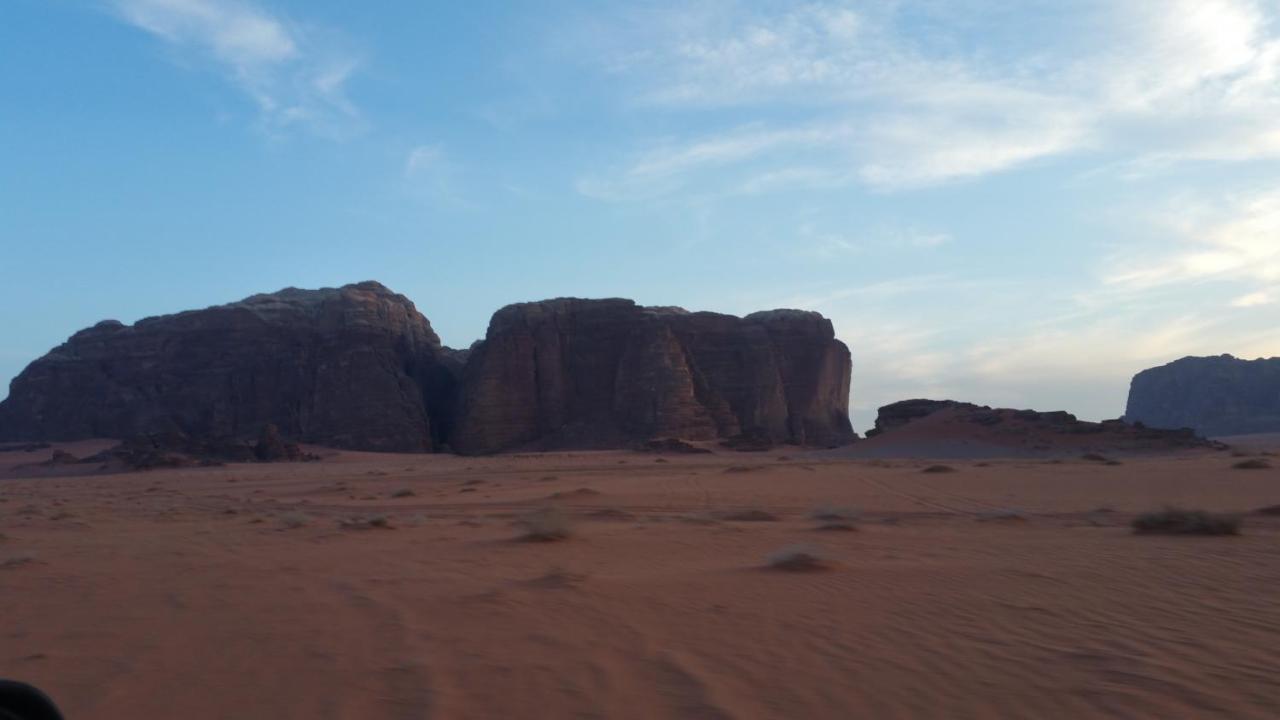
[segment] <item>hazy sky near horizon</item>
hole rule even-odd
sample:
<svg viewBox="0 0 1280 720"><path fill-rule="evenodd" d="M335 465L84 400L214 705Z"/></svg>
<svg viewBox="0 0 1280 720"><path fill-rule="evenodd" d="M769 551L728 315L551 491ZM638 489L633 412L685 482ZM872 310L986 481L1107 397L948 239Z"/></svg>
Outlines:
<svg viewBox="0 0 1280 720"><path fill-rule="evenodd" d="M940 0L795 3L722 1L441 3L316 0L9 0L0 17L0 384L78 329L108 317L124 321L235 300L257 292L377 279L414 300L448 345L465 346L483 335L490 313L510 302L558 296L611 297L739 314L772 307L802 307L827 314L854 355L852 414L861 432L881 404L910 397L952 398L994 405L1069 410L1091 420L1120 415L1132 373L1189 354L1280 355L1280 3L1245 0Z"/></svg>

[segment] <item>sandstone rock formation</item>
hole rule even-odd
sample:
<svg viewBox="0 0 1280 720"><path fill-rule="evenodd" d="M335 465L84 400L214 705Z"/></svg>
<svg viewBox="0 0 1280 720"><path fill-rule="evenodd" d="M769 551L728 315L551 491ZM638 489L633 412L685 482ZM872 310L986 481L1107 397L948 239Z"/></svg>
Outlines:
<svg viewBox="0 0 1280 720"><path fill-rule="evenodd" d="M72 440L96 437L125 437L174 432L193 437L255 438L270 423L288 440L351 448L396 451L430 451L441 438L439 429L452 413L453 394L451 363L429 323L408 300L373 281L333 289L309 290L288 289L206 309L144 319L131 326L108 320L78 333L27 368L12 382L9 396L0 406L0 437L16 440Z"/></svg>
<svg viewBox="0 0 1280 720"><path fill-rule="evenodd" d="M867 433L869 443L857 446L870 455L884 447L928 446L962 454L1060 455L1105 451L1134 452L1188 449L1223 449L1221 444L1207 441L1188 429L1160 429L1131 424L1123 420L1083 421L1068 412L1005 409L948 400L912 399L880 407L874 429Z"/></svg>
<svg viewBox="0 0 1280 720"><path fill-rule="evenodd" d="M1126 420L1157 428L1192 428L1206 437L1256 433L1280 432L1280 357L1247 361L1227 355L1213 357L1187 357L1166 365L1141 371L1132 379L1125 416Z"/></svg>
<svg viewBox="0 0 1280 720"><path fill-rule="evenodd" d="M443 347L428 322L407 299L372 281L334 289L286 290L220 306L141 320L131 326L108 320L80 332L32 364L12 382L9 397L0 404L0 440L71 440L91 438L181 437L185 443L247 450L256 438L255 458L289 458L292 442L371 450L486 453L515 448L582 448L631 447L655 438L735 439L739 446L757 448L780 442L827 446L853 439L847 412L850 368L849 350L835 338L830 321L813 312L778 310L739 317L639 306L628 300L554 300L508 306L494 315L485 340L462 352Z"/></svg>
<svg viewBox="0 0 1280 720"><path fill-rule="evenodd" d="M621 447L644 438L675 437L695 440L744 436L809 445L830 445L848 442L853 436L847 413L850 361L848 349L835 338L830 321L813 312L771 311L741 317L660 307L642 307L627 299L587 300L569 298L507 306L493 316L485 340L474 348L463 372L460 413L449 443L461 453L483 453L518 447Z"/></svg>

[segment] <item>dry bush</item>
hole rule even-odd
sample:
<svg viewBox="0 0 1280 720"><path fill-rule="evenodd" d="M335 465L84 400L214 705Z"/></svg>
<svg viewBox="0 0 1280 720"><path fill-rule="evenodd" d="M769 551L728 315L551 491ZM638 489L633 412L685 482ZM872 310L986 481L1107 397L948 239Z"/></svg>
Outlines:
<svg viewBox="0 0 1280 720"><path fill-rule="evenodd" d="M1252 470L1269 469L1273 466L1266 459L1260 458L1252 458L1232 464L1233 469Z"/></svg>
<svg viewBox="0 0 1280 720"><path fill-rule="evenodd" d="M7 556L9 557L0 560L0 569L15 568L34 563L38 560L34 554L26 553Z"/></svg>
<svg viewBox="0 0 1280 720"><path fill-rule="evenodd" d="M412 497L417 494L412 490L406 488L395 491L391 496L393 498L401 498Z"/></svg>
<svg viewBox="0 0 1280 720"><path fill-rule="evenodd" d="M571 522L568 515L561 508L554 506L545 506L529 512L520 518L519 523L526 530L520 539L529 541L546 542L563 540L569 538L572 534Z"/></svg>
<svg viewBox="0 0 1280 720"><path fill-rule="evenodd" d="M857 525L860 515L855 508L824 505L816 508L810 513L810 517L820 523L816 529L827 531L852 531L857 529Z"/></svg>
<svg viewBox="0 0 1280 720"><path fill-rule="evenodd" d="M784 548L770 555L767 559L767 566L772 569L794 572L809 572L829 569L830 565L818 549L807 545L792 545Z"/></svg>
<svg viewBox="0 0 1280 720"><path fill-rule="evenodd" d="M279 518L285 529L297 529L306 526L310 521L309 516L301 512L294 511L281 514Z"/></svg>
<svg viewBox="0 0 1280 720"><path fill-rule="evenodd" d="M393 529L388 517L384 515L373 515L369 516L353 517L339 520L339 525L340 529L354 530L377 529Z"/></svg>
<svg viewBox="0 0 1280 720"><path fill-rule="evenodd" d="M725 513L720 515L720 519L731 521L744 522L770 522L779 520L778 516L772 513L758 509L752 509L748 510L736 511Z"/></svg>
<svg viewBox="0 0 1280 720"><path fill-rule="evenodd" d="M927 467L922 470L923 473L949 473L956 472L956 469L947 465L938 464L936 465L932 465Z"/></svg>
<svg viewBox="0 0 1280 720"><path fill-rule="evenodd" d="M981 522L1026 522L1029 518L1026 512L1014 509L1004 508L1006 509L995 509L978 514L976 519Z"/></svg>
<svg viewBox="0 0 1280 720"><path fill-rule="evenodd" d="M1242 519L1239 515L1216 514L1201 510L1186 510L1170 507L1161 511L1146 513L1135 518L1132 524L1135 533L1142 534L1213 535L1239 535Z"/></svg>

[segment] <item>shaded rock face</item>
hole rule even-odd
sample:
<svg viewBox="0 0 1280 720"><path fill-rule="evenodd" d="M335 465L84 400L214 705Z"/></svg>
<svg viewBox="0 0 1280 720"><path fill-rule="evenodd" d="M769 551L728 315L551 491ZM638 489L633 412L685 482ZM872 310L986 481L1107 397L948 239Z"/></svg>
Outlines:
<svg viewBox="0 0 1280 720"><path fill-rule="evenodd" d="M308 290L288 289L202 310L144 319L131 326L108 320L80 332L32 364L12 382L9 396L0 406L0 437L18 440L70 440L177 432L192 437L256 438L266 424L276 425L284 439L338 447L394 451L428 451L433 449L453 412L455 363L447 355L425 317L407 299L372 281L332 289Z"/></svg>
<svg viewBox="0 0 1280 720"><path fill-rule="evenodd" d="M915 419L921 418L950 407L965 406L977 409L975 405L946 400L913 399L893 403L879 408L874 427L865 434L869 438L874 437L892 429L905 425Z"/></svg>
<svg viewBox="0 0 1280 720"><path fill-rule="evenodd" d="M853 439L847 412L850 368L849 350L834 338L831 322L815 313L778 310L739 317L639 306L628 300L555 300L510 306L494 314L485 340L462 352L443 347L428 322L407 299L372 281L334 289L286 290L220 306L142 320L131 326L108 320L80 332L26 368L11 384L9 397L0 404L0 439L23 441L177 436L197 445L213 443L262 460L293 456L298 442L354 449L411 452L454 449L471 454L518 448L584 448L631 447L653 438L738 439L756 448L779 442L829 446Z"/></svg>
<svg viewBox="0 0 1280 720"><path fill-rule="evenodd" d="M1067 411L1041 411L998 408L948 400L913 399L898 402L879 408L875 427L867 433L868 440L889 435L898 437L933 420L944 419L952 428L967 427L975 430L966 437L996 441L1007 445L1011 439L1035 449L1051 450L1065 438L1073 437L1080 441L1111 449L1128 450L1190 449L1197 448L1221 449L1226 446L1203 439L1189 428L1173 429L1152 428L1118 419L1099 422L1083 421Z"/></svg>
<svg viewBox="0 0 1280 720"><path fill-rule="evenodd" d="M1142 371L1132 379L1124 419L1156 428L1192 428L1204 436L1222 436L1256 433L1280 432L1280 358L1244 360L1227 355L1213 357L1187 357L1163 366Z"/></svg>
<svg viewBox="0 0 1280 720"><path fill-rule="evenodd" d="M473 348L463 371L460 411L449 443L460 453L484 453L519 447L622 447L647 438L672 437L700 440L748 435L780 442L819 445L843 444L853 438L847 412L850 360L848 349L834 337L831 322L812 312L774 311L739 317L709 313L691 313L675 308L647 308L626 300L559 299L508 306L493 316L485 340Z"/></svg>

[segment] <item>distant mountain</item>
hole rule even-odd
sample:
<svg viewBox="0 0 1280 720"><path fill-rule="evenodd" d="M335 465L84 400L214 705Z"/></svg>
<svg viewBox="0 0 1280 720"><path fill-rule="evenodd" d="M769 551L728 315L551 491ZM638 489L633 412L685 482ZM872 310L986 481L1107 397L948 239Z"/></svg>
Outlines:
<svg viewBox="0 0 1280 720"><path fill-rule="evenodd" d="M1206 436L1221 436L1256 433L1280 432L1280 358L1244 360L1228 355L1211 357L1186 357L1163 366L1144 370L1133 377L1124 419L1158 428L1189 427Z"/></svg>
<svg viewBox="0 0 1280 720"><path fill-rule="evenodd" d="M215 307L141 320L131 326L108 320L80 332L27 367L11 384L9 397L0 404L0 439L34 441L167 435L197 439L255 439L270 424L287 440L354 449L417 452L451 449L473 454L515 449L626 447L655 438L742 439L754 446L782 443L834 446L854 439L848 416L850 355L827 319L812 311L776 310L740 317L663 307L642 307L629 300L558 299L508 306L494 314L485 340L462 352L444 347L427 320L410 301L374 281L334 288L285 290Z"/></svg>

